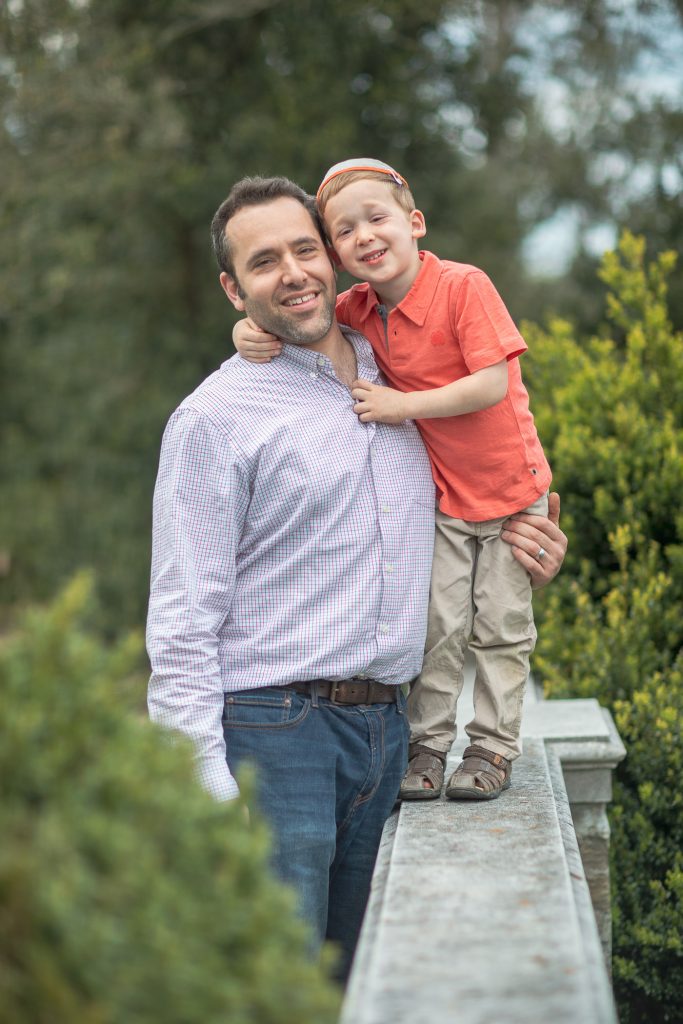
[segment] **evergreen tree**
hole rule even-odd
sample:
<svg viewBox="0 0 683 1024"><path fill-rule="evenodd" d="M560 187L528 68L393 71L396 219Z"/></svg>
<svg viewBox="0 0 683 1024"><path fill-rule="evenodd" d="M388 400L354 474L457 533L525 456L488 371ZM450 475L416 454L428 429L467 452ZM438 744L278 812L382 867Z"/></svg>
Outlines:
<svg viewBox="0 0 683 1024"><path fill-rule="evenodd" d="M4 603L47 597L80 565L96 567L104 622L111 628L143 619L147 588L151 494L162 427L174 405L232 351L229 339L234 314L220 291L207 239L210 217L234 180L246 173L285 173L312 190L329 164L350 154L374 154L397 164L407 176L428 219L427 246L446 257L477 264L489 273L516 316L536 317L550 306L594 325L599 313L589 254L568 280L535 282L526 275L521 248L530 230L568 203L584 225L624 216L649 218L654 241L680 230L663 187L643 201L620 206L617 182L596 177L595 164L618 144L632 163L676 170L676 111L642 106L624 87L657 11L681 19L669 2L636 4L638 19L620 22L612 3L574 4L438 0L329 3L325 0L247 0L201 5L185 0L139 5L126 0L12 0L0 9L0 160L3 170L0 246L0 338L2 345L0 572L5 572ZM630 105L622 139L614 126L622 93ZM565 83L560 102L551 103L556 82Z"/></svg>

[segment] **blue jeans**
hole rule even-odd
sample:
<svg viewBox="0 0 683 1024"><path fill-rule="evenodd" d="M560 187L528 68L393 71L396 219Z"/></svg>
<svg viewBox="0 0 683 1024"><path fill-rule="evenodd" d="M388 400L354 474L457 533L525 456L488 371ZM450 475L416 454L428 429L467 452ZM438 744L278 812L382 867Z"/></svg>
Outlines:
<svg viewBox="0 0 683 1024"><path fill-rule="evenodd" d="M399 691L397 704L338 705L313 693L310 697L279 688L265 688L226 694L223 724L228 763L233 774L246 761L256 767L258 806L273 830L273 863L276 873L297 891L301 914L312 924L319 941L330 939L341 947L340 977L347 975L362 922L383 826L396 800L407 757L407 727L404 695Z"/></svg>

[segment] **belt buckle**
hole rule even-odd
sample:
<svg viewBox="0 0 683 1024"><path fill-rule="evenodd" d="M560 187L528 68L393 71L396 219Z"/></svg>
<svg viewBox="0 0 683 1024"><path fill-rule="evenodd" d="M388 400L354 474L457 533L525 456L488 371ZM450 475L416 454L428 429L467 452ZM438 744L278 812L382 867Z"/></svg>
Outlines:
<svg viewBox="0 0 683 1024"><path fill-rule="evenodd" d="M333 703L336 703L336 698L339 687L339 681L332 680L330 683L330 690L328 699Z"/></svg>

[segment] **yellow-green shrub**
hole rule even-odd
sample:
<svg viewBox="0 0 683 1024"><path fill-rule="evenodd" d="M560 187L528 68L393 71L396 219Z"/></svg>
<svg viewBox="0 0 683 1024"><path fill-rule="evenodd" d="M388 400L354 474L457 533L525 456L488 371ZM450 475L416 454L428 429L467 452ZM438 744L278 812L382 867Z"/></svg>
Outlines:
<svg viewBox="0 0 683 1024"><path fill-rule="evenodd" d="M9 1024L314 1024L336 1020L337 995L307 951L307 933L294 915L290 894L272 880L267 867L267 838L260 824L247 828L240 802L218 805L193 782L190 749L174 745L146 720L140 682L131 673L141 654L138 637L106 648L80 624L89 584L81 577L46 611L33 612L0 647L0 1021Z"/></svg>
<svg viewBox="0 0 683 1024"><path fill-rule="evenodd" d="M527 372L540 429L554 472L554 485L562 494L563 524L571 540L565 572L540 603L540 627L535 666L551 696L594 696L612 710L627 747L627 758L618 770L612 814L612 860L615 984L623 1023L681 1019L683 906L682 805L679 789L683 759L683 689L681 649L683 638L683 338L673 331L667 315L667 278L675 263L669 252L647 265L642 240L625 233L616 253L607 254L600 274L608 287L607 312L613 326L610 334L579 343L566 323L552 323L548 331L530 328L532 358Z"/></svg>

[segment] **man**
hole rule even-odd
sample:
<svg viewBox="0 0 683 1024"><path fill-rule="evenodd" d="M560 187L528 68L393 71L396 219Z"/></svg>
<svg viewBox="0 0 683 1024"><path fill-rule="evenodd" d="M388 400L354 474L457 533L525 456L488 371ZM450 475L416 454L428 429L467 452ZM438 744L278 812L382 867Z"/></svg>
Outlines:
<svg viewBox="0 0 683 1024"><path fill-rule="evenodd" d="M347 973L362 919L383 824L394 803L406 761L407 735L401 686L418 675L423 653L433 536L433 487L427 458L413 423L392 426L359 421L349 387L357 377L379 381L369 345L361 335L339 327L334 318L335 280L310 197L284 178L239 181L216 213L212 227L222 286L233 305L286 342L280 360L258 365L233 357L186 399L171 417L164 436L154 507L154 543L148 641L152 670L149 691L150 716L195 740L201 780L219 800L237 796L234 772L245 760L257 764L259 805L274 829L274 867L297 891L302 911L320 937L335 940L342 948L341 976ZM547 581L558 569L564 553L564 535L548 520L538 529L522 519L510 527L521 560L544 546L548 556L536 571L535 583Z"/></svg>

